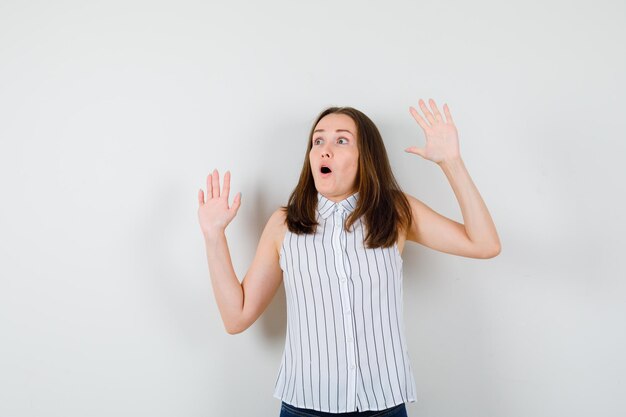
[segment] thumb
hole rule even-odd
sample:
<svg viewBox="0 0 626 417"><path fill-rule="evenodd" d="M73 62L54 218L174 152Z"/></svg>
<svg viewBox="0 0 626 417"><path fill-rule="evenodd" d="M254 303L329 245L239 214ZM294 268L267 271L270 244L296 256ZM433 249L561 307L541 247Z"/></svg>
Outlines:
<svg viewBox="0 0 626 417"><path fill-rule="evenodd" d="M235 214L236 214L241 204L241 192L239 192L235 197L232 204L231 209L234 213Z"/></svg>
<svg viewBox="0 0 626 417"><path fill-rule="evenodd" d="M423 148L414 147L410 147L404 150L409 153L413 153L418 155L424 158L425 157L424 150Z"/></svg>

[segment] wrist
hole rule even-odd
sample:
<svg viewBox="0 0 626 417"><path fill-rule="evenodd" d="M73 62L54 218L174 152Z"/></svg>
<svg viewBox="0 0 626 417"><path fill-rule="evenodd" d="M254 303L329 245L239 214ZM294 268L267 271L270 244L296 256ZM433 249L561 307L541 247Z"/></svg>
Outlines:
<svg viewBox="0 0 626 417"><path fill-rule="evenodd" d="M438 165L443 168L447 167L451 167L457 165L463 164L463 161L460 155L453 157L445 158L438 162Z"/></svg>
<svg viewBox="0 0 626 417"><path fill-rule="evenodd" d="M209 243L209 242L213 241L222 236L225 236L225 228L212 228L214 229L210 229L203 231L204 238L205 242Z"/></svg>

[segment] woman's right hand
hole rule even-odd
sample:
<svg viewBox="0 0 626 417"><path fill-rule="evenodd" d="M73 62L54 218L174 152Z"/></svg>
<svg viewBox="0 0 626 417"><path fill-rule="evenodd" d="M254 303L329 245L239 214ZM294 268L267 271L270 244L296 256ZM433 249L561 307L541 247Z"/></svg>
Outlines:
<svg viewBox="0 0 626 417"><path fill-rule="evenodd" d="M224 176L224 182L222 191L220 193L219 174L215 169L207 178L207 196L205 202L204 191L200 189L198 195L199 206L198 211L198 217L203 234L207 237L224 231L227 226L235 216L240 206L241 198L241 193L236 194L231 207L228 206L229 193L230 189L230 173L228 170Z"/></svg>

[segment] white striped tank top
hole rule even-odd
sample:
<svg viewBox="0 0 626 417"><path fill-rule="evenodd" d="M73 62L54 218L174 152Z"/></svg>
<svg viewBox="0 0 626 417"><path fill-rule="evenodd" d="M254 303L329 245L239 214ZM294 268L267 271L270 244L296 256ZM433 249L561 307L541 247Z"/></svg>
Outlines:
<svg viewBox="0 0 626 417"><path fill-rule="evenodd" d="M287 328L285 344L273 396L293 406L331 413L341 413L370 410L383 410L402 403L416 401L416 387L406 343L403 316L402 261L397 245L387 248L368 249L364 245L364 223L359 218L347 233L344 229L345 218L355 209L358 192L336 204L318 193L317 220L319 224L315 233L298 235L287 230L279 253L287 304Z"/></svg>

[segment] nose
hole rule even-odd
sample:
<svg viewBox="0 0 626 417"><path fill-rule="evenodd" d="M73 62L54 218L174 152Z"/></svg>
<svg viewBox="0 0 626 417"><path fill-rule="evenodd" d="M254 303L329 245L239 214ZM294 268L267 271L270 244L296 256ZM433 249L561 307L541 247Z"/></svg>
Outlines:
<svg viewBox="0 0 626 417"><path fill-rule="evenodd" d="M328 145L325 144L321 150L321 157L324 159L330 158L332 154L328 146Z"/></svg>

